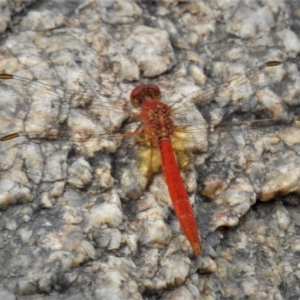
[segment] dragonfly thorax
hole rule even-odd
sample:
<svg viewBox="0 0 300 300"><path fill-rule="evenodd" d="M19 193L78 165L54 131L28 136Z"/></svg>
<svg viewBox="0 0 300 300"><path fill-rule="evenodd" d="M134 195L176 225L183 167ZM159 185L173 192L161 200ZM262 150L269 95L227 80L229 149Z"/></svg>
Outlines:
<svg viewBox="0 0 300 300"><path fill-rule="evenodd" d="M147 100L142 106L140 114L140 118L144 126L145 133L150 137L152 141L158 142L164 139L171 139L171 135L173 134L174 130L174 124L171 118L171 108L167 104L153 100Z"/></svg>

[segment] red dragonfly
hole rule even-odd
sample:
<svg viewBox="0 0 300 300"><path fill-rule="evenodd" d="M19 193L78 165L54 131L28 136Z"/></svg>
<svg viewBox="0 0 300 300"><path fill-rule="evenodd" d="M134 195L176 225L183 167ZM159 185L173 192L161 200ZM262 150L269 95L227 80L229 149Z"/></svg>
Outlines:
<svg viewBox="0 0 300 300"><path fill-rule="evenodd" d="M130 95L130 102L134 109L129 109L107 98L101 97L97 107L100 112L109 112L113 109L117 114L116 106L120 107L118 112L127 112L139 118L141 124L134 132L122 134L106 133L115 129L111 126L88 135L89 142L97 135L97 139L120 140L126 137L135 137L140 144L147 145L148 152L139 156L144 157L149 154L146 170L140 171L149 177L158 170L157 156L160 157L160 163L174 208L182 230L192 247L196 255L201 255L202 249L197 225L187 192L180 174L179 168L184 168L190 161L189 151L197 150L197 146L207 130L206 126L200 125L195 121L187 122L190 112L195 111L194 100L200 102L220 96L225 100L229 93L246 91L249 89L248 80L257 77L263 69L280 65L278 61L271 61L262 66L247 72L243 76L238 76L227 84L211 88L205 91L198 91L184 98L169 105L161 102L161 93L159 87L155 85L142 83L133 89ZM30 79L7 74L1 74L0 79L8 83L9 87L31 85L35 89L43 92L45 97L51 98L55 93L50 85L36 82L32 83ZM31 122L24 131L20 131L3 136L0 140L3 143L23 135L34 137L39 137L39 124ZM84 102L93 98L94 93L85 91L70 91L61 89L63 101L72 101L76 98L80 98ZM52 128L50 138L57 138L58 131ZM76 133L81 137L73 142L82 140L81 134L85 135L85 130ZM36 131L31 128L36 128Z"/></svg>

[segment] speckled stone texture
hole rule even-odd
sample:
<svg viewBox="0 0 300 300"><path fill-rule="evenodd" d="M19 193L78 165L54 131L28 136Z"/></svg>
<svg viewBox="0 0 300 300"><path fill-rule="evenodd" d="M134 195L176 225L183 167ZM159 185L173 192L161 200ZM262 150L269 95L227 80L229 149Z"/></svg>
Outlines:
<svg viewBox="0 0 300 300"><path fill-rule="evenodd" d="M0 299L52 299L150 299L299 299L300 208L299 204L300 178L299 119L300 109L300 80L297 57L300 52L299 26L300 6L297 1L177 1L90 0L80 1L2 1L0 5L0 72L14 74L15 79L0 81L0 137L17 131L21 137L0 143ZM140 81L160 85L164 102L173 105L176 123L185 126L192 139L182 138L193 155L186 154L190 160L181 172L195 212L203 246L203 255L195 258L190 245L180 230L162 174L156 174L150 179L140 173L139 142L134 143L132 132L137 129L136 112L128 103L130 92ZM283 61L280 66L264 67L267 61Z"/></svg>

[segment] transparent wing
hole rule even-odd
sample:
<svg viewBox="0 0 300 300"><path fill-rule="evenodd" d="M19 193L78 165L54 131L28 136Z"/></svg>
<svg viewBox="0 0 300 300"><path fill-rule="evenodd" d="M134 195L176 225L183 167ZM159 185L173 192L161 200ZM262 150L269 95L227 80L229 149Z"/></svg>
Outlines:
<svg viewBox="0 0 300 300"><path fill-rule="evenodd" d="M125 95L121 94L119 89L102 87L95 83L95 90L85 87L81 89L64 89L58 86L52 80L37 81L30 77L3 74L0 78L1 90L3 100L0 106L3 121L1 151L3 154L8 149L12 149L15 137L8 134L16 132L19 137L34 139L58 140L60 144L76 144L85 148L90 155L104 148L114 152L124 137L132 137L143 134L136 123L126 126L126 134L118 132L122 124L129 116L137 117L139 112L129 107ZM246 108L259 105L264 105L271 96L277 102L276 96L266 88L281 80L284 74L284 70L279 62L269 62L250 70L245 71L238 68L230 76L231 80L223 84L209 85L204 90L194 87L186 91L177 91L174 96L168 99L171 106L177 141L174 146L176 150L196 150L205 151L207 144L207 132L214 131L209 139L217 139L222 132L229 132L232 136L240 134L242 124L244 136L256 136L260 133L249 125L258 125L262 124L261 120L250 121L246 123L236 122L222 123L224 116L232 114L243 104ZM273 115L272 122L282 118L280 108L271 112ZM219 71L225 72L226 66L220 65ZM195 104L201 108L201 112L196 108Z"/></svg>
<svg viewBox="0 0 300 300"><path fill-rule="evenodd" d="M236 69L230 81L219 85L212 85L207 87L203 90L199 88L196 92L184 91L186 96L181 99L177 100L176 97L170 101L173 111L174 119L176 124L180 125L183 130L179 130L179 135L189 135L185 138L187 147L203 151L206 147L207 133L213 132L215 137L218 132L224 132L228 131L232 136L239 135L242 129L245 136L266 135L265 127L281 124L283 126L289 126L293 123L294 117L286 116L282 101L278 95L273 92L272 88L280 83L285 75L285 71L281 63L276 61L272 61L247 71ZM255 112L260 112L264 117L253 118ZM269 130L276 131L276 126ZM245 115L251 118L245 120ZM263 129L259 133L259 128ZM221 66L222 70L226 67Z"/></svg>

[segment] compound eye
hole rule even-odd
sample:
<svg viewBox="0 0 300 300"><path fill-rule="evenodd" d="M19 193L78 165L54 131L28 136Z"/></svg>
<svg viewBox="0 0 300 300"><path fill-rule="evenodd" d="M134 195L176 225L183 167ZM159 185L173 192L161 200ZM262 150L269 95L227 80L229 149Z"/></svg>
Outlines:
<svg viewBox="0 0 300 300"><path fill-rule="evenodd" d="M160 101L161 99L161 93L159 87L153 84L148 84L142 83L135 87L132 91L130 97L130 101L133 107L137 108L141 106L142 106L145 101L150 99L154 101Z"/></svg>

